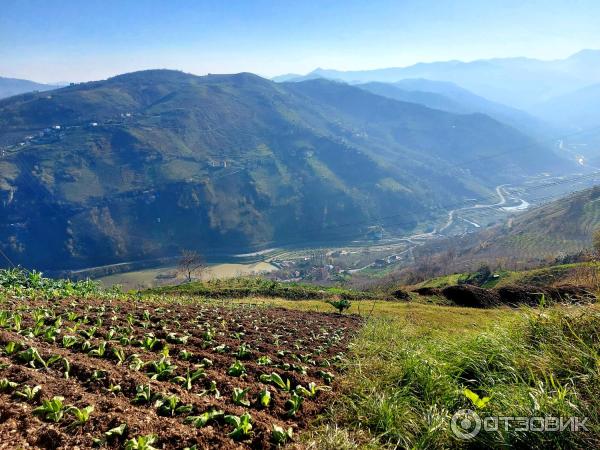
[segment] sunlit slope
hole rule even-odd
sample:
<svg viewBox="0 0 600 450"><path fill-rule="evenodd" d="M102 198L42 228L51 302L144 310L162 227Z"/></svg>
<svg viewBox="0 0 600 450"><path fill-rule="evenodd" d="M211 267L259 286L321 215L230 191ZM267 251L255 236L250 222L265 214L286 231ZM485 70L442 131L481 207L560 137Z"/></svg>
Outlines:
<svg viewBox="0 0 600 450"><path fill-rule="evenodd" d="M207 253L237 253L269 245L338 240L345 241L364 236L368 226L378 223L395 230L411 230L436 218L452 204L483 195L499 183L543 170L552 170L564 165L555 155L530 138L483 115L456 115L380 97L350 86L322 80L291 84L277 84L251 74L196 76L173 71L155 70L122 75L103 81L80 84L49 92L27 94L0 101L0 142L6 152L0 163L0 246L16 262L46 268L70 268L97 265L177 254L181 248L195 247Z"/></svg>

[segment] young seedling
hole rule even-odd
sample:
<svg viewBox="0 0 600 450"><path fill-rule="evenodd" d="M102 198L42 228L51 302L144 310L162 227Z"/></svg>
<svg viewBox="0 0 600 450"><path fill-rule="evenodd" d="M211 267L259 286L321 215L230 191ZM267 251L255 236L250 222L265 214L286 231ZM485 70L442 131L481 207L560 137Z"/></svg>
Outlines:
<svg viewBox="0 0 600 450"><path fill-rule="evenodd" d="M258 393L258 400L260 405L265 408L269 406L271 402L271 396L270 392L268 388L265 388Z"/></svg>
<svg viewBox="0 0 600 450"><path fill-rule="evenodd" d="M83 337L87 339L91 339L95 334L96 333L98 328L95 326L93 326L87 329L81 329L79 332Z"/></svg>
<svg viewBox="0 0 600 450"><path fill-rule="evenodd" d="M140 341L140 345L144 348L149 351L153 351L154 349L158 349L160 343L159 339L152 335L147 335Z"/></svg>
<svg viewBox="0 0 600 450"><path fill-rule="evenodd" d="M169 378L173 373L177 366L172 364L163 356L160 360L156 361L152 361L148 363L149 367L147 374L151 379L158 380L163 380Z"/></svg>
<svg viewBox="0 0 600 450"><path fill-rule="evenodd" d="M0 392L9 391L11 391L15 389L18 385L18 383L11 381L6 378L2 378L4 379L0 379Z"/></svg>
<svg viewBox="0 0 600 450"><path fill-rule="evenodd" d="M212 394L216 399L219 399L221 396L220 392L217 387L216 381L211 379L209 389L208 388L208 393Z"/></svg>
<svg viewBox="0 0 600 450"><path fill-rule="evenodd" d="M271 384L275 385L275 386L284 391L291 391L291 383L289 379L283 380L281 376L274 372L270 375L264 374L260 375L259 380L264 383Z"/></svg>
<svg viewBox="0 0 600 450"><path fill-rule="evenodd" d="M187 361L191 359L193 355L192 353L184 349L180 351L178 356L182 359L182 360Z"/></svg>
<svg viewBox="0 0 600 450"><path fill-rule="evenodd" d="M272 361L268 356L260 356L257 360L257 364L260 365L269 365L273 362Z"/></svg>
<svg viewBox="0 0 600 450"><path fill-rule="evenodd" d="M331 390L330 386L318 386L313 382L308 383L308 388L306 388L301 385L296 386L295 392L303 397L310 398L315 397L319 391Z"/></svg>
<svg viewBox="0 0 600 450"><path fill-rule="evenodd" d="M247 398L247 395L250 390L250 388L243 389L235 387L233 389L232 396L232 400L234 404L248 407L250 406L250 402Z"/></svg>
<svg viewBox="0 0 600 450"><path fill-rule="evenodd" d="M138 385L136 388L136 395L132 401L134 404L148 403L152 400L152 396L151 391L150 384L146 385Z"/></svg>
<svg viewBox="0 0 600 450"><path fill-rule="evenodd" d="M290 399L287 400L286 405L289 408L286 414L290 416L295 416L296 414L300 409L303 402L303 397L300 396L294 392L291 395Z"/></svg>
<svg viewBox="0 0 600 450"><path fill-rule="evenodd" d="M246 373L246 370L244 365L238 360L236 360L230 367L227 372L228 375L236 377L240 377Z"/></svg>
<svg viewBox="0 0 600 450"><path fill-rule="evenodd" d="M91 413L94 411L94 407L90 405L80 409L74 406L72 406L66 409L66 413L73 415L74 421L66 429L70 429L83 426L89 421Z"/></svg>
<svg viewBox="0 0 600 450"><path fill-rule="evenodd" d="M105 341L101 341L96 349L92 349L89 353L90 356L95 356L100 358L104 357L104 356L106 352L106 348L107 342Z"/></svg>
<svg viewBox="0 0 600 450"><path fill-rule="evenodd" d="M143 360L141 360L138 354L133 354L128 357L129 365L129 369L136 372L140 370L144 365L145 364Z"/></svg>
<svg viewBox="0 0 600 450"><path fill-rule="evenodd" d="M331 372L322 371L318 371L317 374L318 375L328 384L331 384L333 381L335 377Z"/></svg>
<svg viewBox="0 0 600 450"><path fill-rule="evenodd" d="M204 369L200 367L193 371L194 372L187 371L185 376L177 376L172 379L173 382L180 384L187 390L191 390L194 382L198 379L206 376L204 372Z"/></svg>
<svg viewBox="0 0 600 450"><path fill-rule="evenodd" d="M64 398L60 396L56 396L49 400L43 400L42 405L32 410L32 414L41 415L45 419L57 423L61 420L64 414L65 408L63 402Z"/></svg>
<svg viewBox="0 0 600 450"><path fill-rule="evenodd" d="M67 358L62 358L63 366L63 376L66 378L64 379L69 379L71 367L70 362Z"/></svg>
<svg viewBox="0 0 600 450"><path fill-rule="evenodd" d="M10 356L14 354L21 349L21 344L18 343L13 341L11 341L6 344L4 351L7 356Z"/></svg>
<svg viewBox="0 0 600 450"><path fill-rule="evenodd" d="M244 413L242 416L228 415L224 417L225 422L234 427L233 431L230 432L229 435L232 439L237 440L242 440L248 438L252 433L251 417L248 413Z"/></svg>
<svg viewBox="0 0 600 450"><path fill-rule="evenodd" d="M62 339L62 346L65 348L70 348L75 346L78 342L78 338L74 336L70 335L64 335Z"/></svg>
<svg viewBox="0 0 600 450"><path fill-rule="evenodd" d="M117 365L122 365L126 360L126 355L123 349L118 347L115 347L111 349L113 354L117 359Z"/></svg>
<svg viewBox="0 0 600 450"><path fill-rule="evenodd" d="M176 415L181 414L190 413L193 408L191 405L184 405L176 395L172 395L165 398L162 398L156 401L155 406L157 408L159 415L168 416L172 417Z"/></svg>
<svg viewBox="0 0 600 450"><path fill-rule="evenodd" d="M272 425L271 438L272 442L277 445L282 445L293 439L293 432L291 427L287 428L287 430L280 426L274 424Z"/></svg>
<svg viewBox="0 0 600 450"><path fill-rule="evenodd" d="M107 389L108 392L111 393L117 393L122 391L122 389L120 385L119 384L115 385L112 383L110 383L108 388Z"/></svg>
<svg viewBox="0 0 600 450"><path fill-rule="evenodd" d="M38 363L46 368L46 363L39 353L37 349L33 347L28 348L28 349L18 353L18 358L32 367L35 368L35 364Z"/></svg>
<svg viewBox="0 0 600 450"><path fill-rule="evenodd" d="M152 446L157 442L157 437L154 435L145 435L130 439L125 442L125 450L157 450L157 448Z"/></svg>
<svg viewBox="0 0 600 450"><path fill-rule="evenodd" d="M238 349L235 355L238 359L242 360L244 359L248 359L251 355L250 347L243 343L242 343Z"/></svg>
<svg viewBox="0 0 600 450"><path fill-rule="evenodd" d="M189 339L188 335L179 336L175 333L171 332L166 336L166 340L171 343L176 344L186 344Z"/></svg>
<svg viewBox="0 0 600 450"><path fill-rule="evenodd" d="M209 326L203 334L203 337L204 341L209 342L213 340L215 336L215 330L211 328Z"/></svg>
<svg viewBox="0 0 600 450"><path fill-rule="evenodd" d="M211 410L205 412L197 416L188 416L184 422L193 424L195 427L200 428L206 426L209 422L217 420L224 416L224 412L220 410L211 409Z"/></svg>

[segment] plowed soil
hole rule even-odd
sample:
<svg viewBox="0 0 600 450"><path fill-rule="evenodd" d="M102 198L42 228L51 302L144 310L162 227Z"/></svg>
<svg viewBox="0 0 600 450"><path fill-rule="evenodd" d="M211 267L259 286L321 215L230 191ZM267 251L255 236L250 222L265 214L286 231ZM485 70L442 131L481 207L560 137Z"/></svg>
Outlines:
<svg viewBox="0 0 600 450"><path fill-rule="evenodd" d="M63 300L11 300L0 304L0 378L18 384L5 387L0 393L0 449L29 448L45 449L123 448L129 439L150 435L158 437L152 447L165 449L204 448L270 448L275 446L272 436L273 425L293 428L295 438L335 396L336 382L349 340L360 325L359 318L334 314L311 313L253 306L218 306L208 303L150 303L146 301L134 303L114 300L67 299ZM200 428L185 419L215 409L229 415L251 414L252 430L248 435L234 439L228 435L235 429L221 416ZM56 396L64 397L64 414L55 422L33 410ZM298 385L309 388L310 382L320 387L313 396L304 393L301 409L292 415L289 401ZM290 381L291 390L258 380L260 375L274 373ZM88 422L77 424L69 406L82 407L94 406ZM178 398L177 407L188 407L170 412L158 409L157 402L174 395ZM249 389L246 398L250 405L233 404L233 388ZM150 386L150 401L134 401L139 386ZM258 393L266 388L271 392L271 403L266 407L259 404ZM188 386L175 376L183 377L199 369L202 374ZM227 371L237 359L245 367L242 375ZM126 423L124 434L107 437L105 432ZM26 386L42 388L33 399L25 399ZM157 376L152 361L171 367ZM42 358L30 361L33 348Z"/></svg>

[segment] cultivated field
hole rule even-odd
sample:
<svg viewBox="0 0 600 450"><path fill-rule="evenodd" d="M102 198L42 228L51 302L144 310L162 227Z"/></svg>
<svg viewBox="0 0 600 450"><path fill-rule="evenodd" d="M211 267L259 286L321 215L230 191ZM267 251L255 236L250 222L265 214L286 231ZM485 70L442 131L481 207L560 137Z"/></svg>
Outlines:
<svg viewBox="0 0 600 450"><path fill-rule="evenodd" d="M233 448L246 447L267 448L290 441L330 402L337 384L338 368L348 344L361 322L356 317L304 312L247 305L224 307L199 302L192 304L147 301L135 303L118 300L73 299L57 300L5 300L0 307L0 424L1 448L37 447L42 448L89 448L93 446L134 449Z"/></svg>

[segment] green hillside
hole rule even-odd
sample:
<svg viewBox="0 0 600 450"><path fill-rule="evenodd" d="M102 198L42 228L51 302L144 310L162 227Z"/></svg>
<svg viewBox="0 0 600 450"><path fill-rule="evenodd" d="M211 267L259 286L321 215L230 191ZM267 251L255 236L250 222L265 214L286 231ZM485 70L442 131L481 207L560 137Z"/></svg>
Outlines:
<svg viewBox="0 0 600 450"><path fill-rule="evenodd" d="M479 264L499 265L505 267L536 267L556 260L569 262L574 259L570 255L591 251L593 233L600 228L600 187L593 188L581 191L532 209L518 216L507 219L504 223L476 233L431 244L417 250L417 259L424 257L431 261L441 260L451 254L453 260L444 264L446 270L457 271L466 271L475 269Z"/></svg>
<svg viewBox="0 0 600 450"><path fill-rule="evenodd" d="M447 205L484 195L496 184L527 174L556 168L563 163L553 154L522 134L483 115L455 115L377 96L353 87L324 80L278 84L251 74L195 76L175 71L155 70L122 75L103 81L80 84L49 92L25 94L0 101L0 142L4 156L0 161L0 240L3 250L13 261L47 269L75 268L174 255L184 248L196 248L209 255L234 253L286 243L346 241L364 236L368 226L378 222L398 231L414 230L438 218Z"/></svg>

